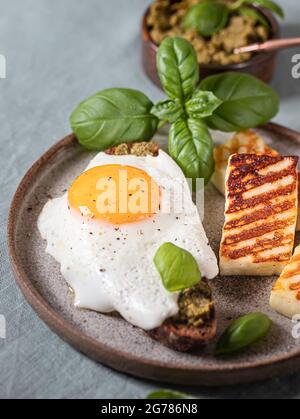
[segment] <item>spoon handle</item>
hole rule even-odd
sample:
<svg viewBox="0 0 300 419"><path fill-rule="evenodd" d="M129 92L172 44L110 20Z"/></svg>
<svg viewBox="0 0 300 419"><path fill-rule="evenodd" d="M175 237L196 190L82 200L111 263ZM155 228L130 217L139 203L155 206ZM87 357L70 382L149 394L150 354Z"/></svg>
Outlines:
<svg viewBox="0 0 300 419"><path fill-rule="evenodd" d="M290 38L282 39L270 40L263 43L259 43L237 48L234 51L235 54L239 54L249 52L265 52L278 50L286 48L290 48L296 46L300 46L300 37L296 38Z"/></svg>

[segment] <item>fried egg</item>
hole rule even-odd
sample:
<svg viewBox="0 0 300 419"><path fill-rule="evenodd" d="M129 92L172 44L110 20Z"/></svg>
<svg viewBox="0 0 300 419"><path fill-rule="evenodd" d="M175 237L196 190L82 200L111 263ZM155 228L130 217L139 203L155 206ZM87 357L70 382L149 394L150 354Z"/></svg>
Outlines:
<svg viewBox="0 0 300 419"><path fill-rule="evenodd" d="M160 326L165 320L178 313L178 293L170 293L164 287L160 276L153 263L154 254L164 242L171 242L191 252L197 261L203 277L210 279L218 275L218 267L216 257L209 244L196 207L192 200L189 186L181 170L171 158L161 149L157 156L111 155L101 152L92 160L86 169L73 183L63 196L48 201L38 218L38 227L42 237L47 243L46 251L60 264L62 275L74 292L76 307L104 313L118 312L127 321L145 330L150 330Z"/></svg>

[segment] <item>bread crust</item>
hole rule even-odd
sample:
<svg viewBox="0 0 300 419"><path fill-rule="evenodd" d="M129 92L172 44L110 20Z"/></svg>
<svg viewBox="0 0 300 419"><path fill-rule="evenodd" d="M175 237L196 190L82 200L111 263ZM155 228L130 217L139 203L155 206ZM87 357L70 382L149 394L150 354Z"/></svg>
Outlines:
<svg viewBox="0 0 300 419"><path fill-rule="evenodd" d="M149 332L148 333L151 337L168 347L174 350L182 352L195 352L202 349L215 337L217 328L217 322L213 311L211 320L206 324L200 327L189 326L185 325L177 325L172 319L168 320L160 327Z"/></svg>
<svg viewBox="0 0 300 419"><path fill-rule="evenodd" d="M177 315L167 320L159 327L147 333L152 337L165 345L175 350L183 352L194 351L200 350L205 346L215 337L217 325L216 318L215 305L212 296L212 291L207 280L204 278L199 284L192 288L184 291L179 296L178 302L179 310Z"/></svg>

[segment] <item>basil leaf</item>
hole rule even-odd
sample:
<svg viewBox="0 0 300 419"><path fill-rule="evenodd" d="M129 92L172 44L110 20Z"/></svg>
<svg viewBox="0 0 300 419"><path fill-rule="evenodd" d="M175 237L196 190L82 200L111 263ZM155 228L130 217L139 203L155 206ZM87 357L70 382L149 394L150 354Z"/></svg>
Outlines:
<svg viewBox="0 0 300 419"><path fill-rule="evenodd" d="M270 28L270 25L268 21L258 10L248 7L243 7L239 9L238 10L239 15L253 18L257 22L268 28Z"/></svg>
<svg viewBox="0 0 300 419"><path fill-rule="evenodd" d="M233 321L220 338L217 344L216 351L216 355L224 355L239 351L263 339L269 333L272 326L272 322L269 317L261 313L252 313Z"/></svg>
<svg viewBox="0 0 300 419"><path fill-rule="evenodd" d="M216 110L213 115L205 119L210 128L226 132L238 131L249 128L253 128L267 122L276 115L279 109L279 98L277 94L273 89L254 77L246 74L230 72L206 78L199 87L203 90L210 91L216 96L224 102Z"/></svg>
<svg viewBox="0 0 300 419"><path fill-rule="evenodd" d="M187 29L191 28L196 29L201 36L208 37L220 31L227 25L229 17L229 10L227 6L221 3L217 3L208 1L193 6L189 9L183 21L183 29Z"/></svg>
<svg viewBox="0 0 300 419"><path fill-rule="evenodd" d="M276 14L283 19L284 19L285 15L285 13L281 6L271 0L247 0L247 3L255 4L266 8L270 10Z"/></svg>
<svg viewBox="0 0 300 419"><path fill-rule="evenodd" d="M166 390L162 389L151 393L147 396L147 399L152 399L156 400L163 399L173 400L178 399L197 399L184 393L170 390Z"/></svg>
<svg viewBox="0 0 300 419"><path fill-rule="evenodd" d="M160 102L153 106L152 110L151 108L151 113L161 120L164 121L172 123L184 115L185 112L179 100L175 99L176 100L167 100Z"/></svg>
<svg viewBox="0 0 300 419"><path fill-rule="evenodd" d="M158 123L158 119L150 113L153 104L144 94L136 90L112 88L100 92L89 98L83 102L75 109L70 118L70 122L74 133L81 145L88 149L101 151L122 143L136 141L146 141L151 139L156 131Z"/></svg>
<svg viewBox="0 0 300 419"><path fill-rule="evenodd" d="M157 67L162 86L167 94L172 99L179 99L182 101L191 97L199 81L199 68L196 53L192 45L184 39L179 37L173 38L167 37L161 44L158 50L157 57Z"/></svg>
<svg viewBox="0 0 300 419"><path fill-rule="evenodd" d="M216 109L222 104L222 100L218 99L212 92L203 91L198 89L189 101L187 101L185 105L187 113L188 113L189 117L194 118L202 118L206 117L211 116Z"/></svg>
<svg viewBox="0 0 300 419"><path fill-rule="evenodd" d="M213 145L213 141L205 123L201 120L188 118L187 120L181 119L175 122L171 127L169 134L169 152L171 156L181 168L187 178L197 179L198 178L204 178L207 184L214 170Z"/></svg>
<svg viewBox="0 0 300 419"><path fill-rule="evenodd" d="M157 251L154 257L154 263L161 277L164 287L171 292L175 292L190 288L200 282L201 278L201 274L197 263L193 256L187 251L170 243L164 243Z"/></svg>

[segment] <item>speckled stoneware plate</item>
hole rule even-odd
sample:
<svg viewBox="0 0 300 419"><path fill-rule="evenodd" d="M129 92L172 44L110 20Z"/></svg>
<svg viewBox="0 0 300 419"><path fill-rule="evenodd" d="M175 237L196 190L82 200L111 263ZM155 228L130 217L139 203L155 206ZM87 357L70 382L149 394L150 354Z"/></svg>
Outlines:
<svg viewBox="0 0 300 419"><path fill-rule="evenodd" d="M220 333L231 319L251 311L261 311L269 315L274 323L272 333L267 340L241 354L225 359L216 359L213 355L213 346L207 348L203 353L190 355L176 352L165 347L117 316L103 315L93 312L74 308L71 294L60 272L59 266L54 259L45 253L45 244L41 238L37 229L37 218L43 206L49 198L59 196L67 189L74 178L83 170L93 154L82 150L71 135L56 144L34 164L22 181L16 193L10 210L8 231L11 262L17 282L28 301L43 320L58 334L65 340L91 357L113 368L136 376L168 382L192 385L222 385L260 380L276 375L289 373L300 368L300 340L295 340L292 336L293 322L271 311L268 303L270 291L275 278L251 278L241 277L225 278L219 277L212 282L217 303L218 329ZM210 184L206 191L204 226L214 249L217 254L222 230L224 199ZM259 130L270 144L284 155L298 155L300 151L300 134L274 124L270 124ZM164 138L156 138L157 142Z"/></svg>

